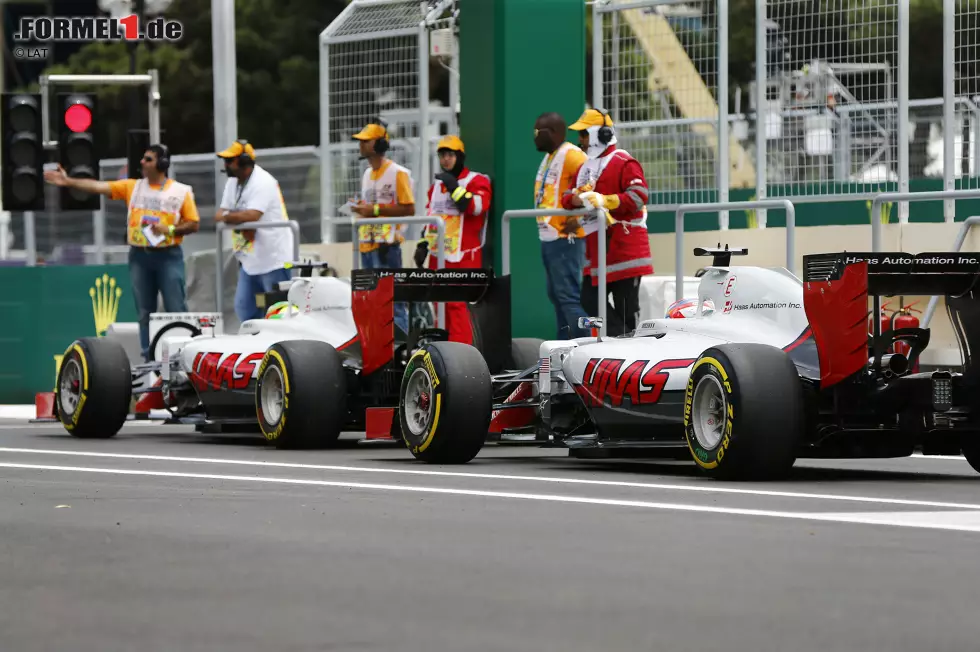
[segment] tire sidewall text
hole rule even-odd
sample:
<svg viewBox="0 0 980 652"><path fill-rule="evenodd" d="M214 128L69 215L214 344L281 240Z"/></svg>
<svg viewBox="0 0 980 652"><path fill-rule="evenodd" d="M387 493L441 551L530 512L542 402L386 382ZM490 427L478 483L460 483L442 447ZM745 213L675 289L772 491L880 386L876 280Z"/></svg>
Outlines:
<svg viewBox="0 0 980 652"><path fill-rule="evenodd" d="M723 356L716 353L702 356L694 365L686 388L684 404L684 427L686 442L696 464L706 470L716 469L722 465L730 449L735 432L738 409L738 389L733 375L726 369L727 361ZM705 448L698 439L695 432L693 413L693 400L696 389L701 379L708 375L712 376L719 382L725 394L726 403L725 426L721 440L712 448Z"/></svg>

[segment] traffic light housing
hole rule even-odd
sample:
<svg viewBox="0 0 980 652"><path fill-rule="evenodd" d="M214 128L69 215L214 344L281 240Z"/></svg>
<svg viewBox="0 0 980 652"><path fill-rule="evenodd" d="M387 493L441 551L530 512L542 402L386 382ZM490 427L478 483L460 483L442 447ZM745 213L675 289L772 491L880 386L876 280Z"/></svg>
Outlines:
<svg viewBox="0 0 980 652"><path fill-rule="evenodd" d="M43 169L45 159L42 136L41 94L15 93L3 93L0 120L2 131L2 143L0 147L0 167L2 171L2 195L3 211L37 211L45 209Z"/></svg>
<svg viewBox="0 0 980 652"><path fill-rule="evenodd" d="M73 93L59 94L60 110L59 156L60 162L69 177L98 180L100 176L98 144L95 133L97 110L95 96L91 94ZM101 197L97 194L64 187L61 190L61 210L99 210L101 206Z"/></svg>

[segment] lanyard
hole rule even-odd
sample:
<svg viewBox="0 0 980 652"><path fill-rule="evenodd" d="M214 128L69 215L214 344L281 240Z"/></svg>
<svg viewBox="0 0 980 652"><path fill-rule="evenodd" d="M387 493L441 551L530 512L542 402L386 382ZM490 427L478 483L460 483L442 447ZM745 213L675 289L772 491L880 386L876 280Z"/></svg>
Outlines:
<svg viewBox="0 0 980 652"><path fill-rule="evenodd" d="M240 208L239 204L246 184L247 184L251 177L250 174L244 183L238 182L238 191L235 203L235 209L237 210Z"/></svg>
<svg viewBox="0 0 980 652"><path fill-rule="evenodd" d="M543 174L542 182L535 199L535 205L539 207L543 199L551 166L560 149L560 147L550 154L546 162Z"/></svg>

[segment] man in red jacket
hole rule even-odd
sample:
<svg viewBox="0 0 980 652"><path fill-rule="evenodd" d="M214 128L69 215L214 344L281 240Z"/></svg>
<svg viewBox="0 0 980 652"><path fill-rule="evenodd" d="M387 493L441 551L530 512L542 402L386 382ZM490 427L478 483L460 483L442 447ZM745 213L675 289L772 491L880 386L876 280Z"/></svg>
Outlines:
<svg viewBox="0 0 980 652"><path fill-rule="evenodd" d="M582 293L582 305L589 315L598 315L598 228L606 228L607 290L613 301L611 306L607 295L607 333L611 336L624 334L635 330L639 312L639 287L641 276L654 273L649 242L646 206L649 194L644 172L640 164L624 150L616 148L617 141L612 119L603 110L589 109L568 129L579 132L579 147L588 154L588 160L578 169L576 187L563 194L562 204L565 209L594 208L593 212L582 220L586 236L586 257Z"/></svg>
<svg viewBox="0 0 980 652"><path fill-rule="evenodd" d="M491 182L488 176L469 170L465 165L465 150L463 142L455 135L447 135L438 143L437 148L441 170L435 177L435 182L428 190L427 215L439 215L445 219L445 268L482 268L482 253L486 238L487 218L492 196ZM468 307L465 302L446 302L445 309L446 329L449 333L449 340L474 345L474 335ZM429 269L437 269L437 228L433 224L425 229L423 239L418 243L414 259L417 265L422 266L427 258Z"/></svg>

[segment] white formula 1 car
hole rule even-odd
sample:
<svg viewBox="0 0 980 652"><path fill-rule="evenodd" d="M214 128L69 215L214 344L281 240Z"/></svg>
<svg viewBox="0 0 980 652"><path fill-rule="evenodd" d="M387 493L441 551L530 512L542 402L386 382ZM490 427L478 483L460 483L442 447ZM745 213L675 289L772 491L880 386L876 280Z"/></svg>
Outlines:
<svg viewBox="0 0 980 652"><path fill-rule="evenodd" d="M954 254L840 253L805 256L803 281L785 269L730 265L730 256L747 254L747 250L695 249L695 255L715 258L700 280L697 313L690 318L644 320L630 336L542 342L537 365L508 380L511 393L500 402L481 357L468 346L445 342L426 343L408 362L402 382L398 416L403 440L417 459L439 463L465 463L477 455L491 432L531 434L541 446L566 447L574 457L670 457L692 459L703 472L717 478L762 479L784 476L799 457L893 457L910 455L917 446L927 454L963 454L980 470L980 369L968 355L980 346L980 314L973 290L980 275L980 258ZM918 328L869 333L868 297L903 294L945 294L967 361L963 372L908 373L929 341L929 330ZM899 339L911 345L908 355L888 352Z"/></svg>
<svg viewBox="0 0 980 652"><path fill-rule="evenodd" d="M130 415L133 394L142 394L136 412L165 409L172 415L167 421L238 430L259 430L279 447L316 447L332 444L342 431L391 430L383 420L394 416L400 379L408 358L422 343L448 339L445 329L414 329L406 336L397 337L393 321L393 302L483 301L471 310L508 316L493 301L509 302L509 283L495 283L489 270L354 270L351 283L331 276L312 276L312 269L325 267L326 263L297 263L292 266L310 273L290 281L286 305L297 307L278 318L245 321L235 335L215 335L213 325L204 324L199 335L173 335L160 340L161 359L132 367L120 343L102 338L83 338L72 343L62 361L56 382L55 411L66 429L77 437L102 438L114 436ZM524 366L536 359L538 339L528 355L521 355L527 344L511 340L508 327L483 336L481 348L490 367ZM160 375L156 385L139 391L132 389L148 372Z"/></svg>

